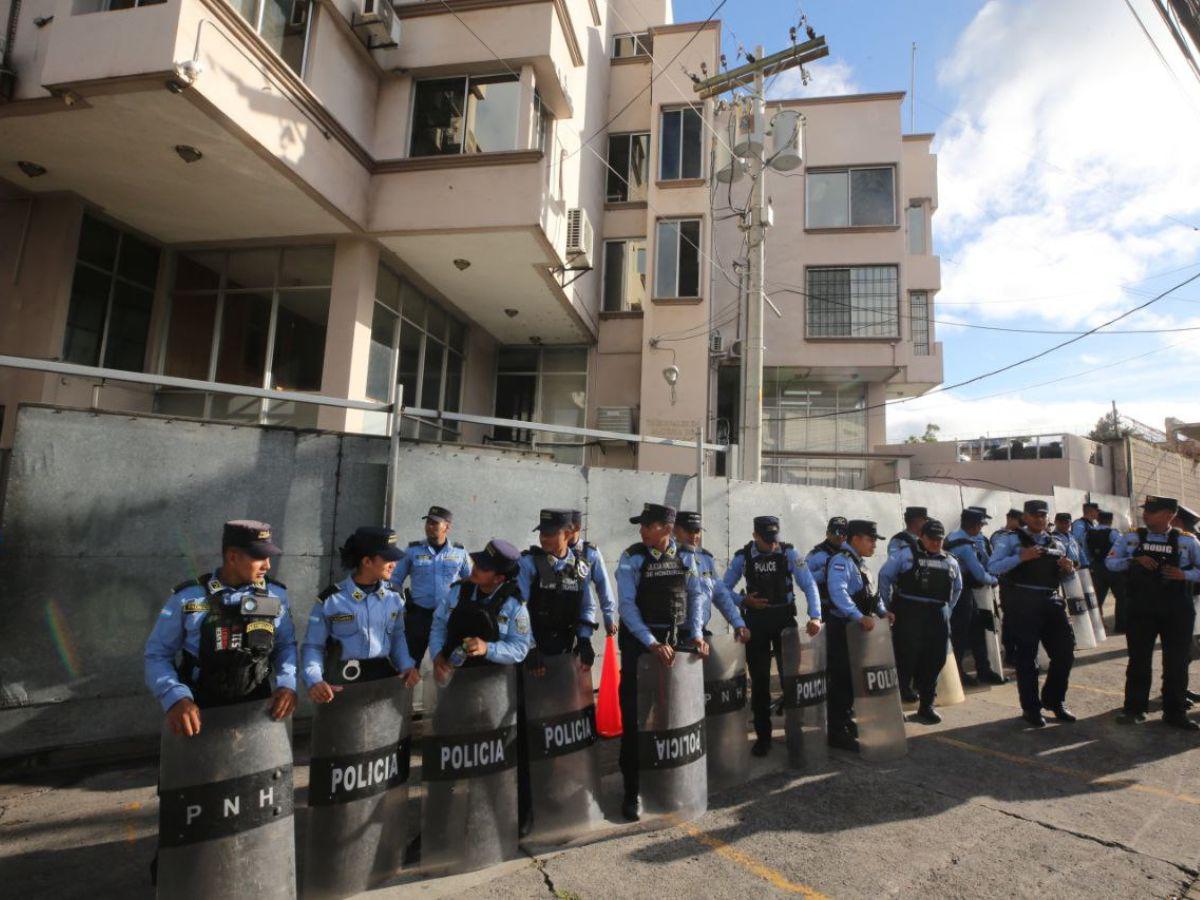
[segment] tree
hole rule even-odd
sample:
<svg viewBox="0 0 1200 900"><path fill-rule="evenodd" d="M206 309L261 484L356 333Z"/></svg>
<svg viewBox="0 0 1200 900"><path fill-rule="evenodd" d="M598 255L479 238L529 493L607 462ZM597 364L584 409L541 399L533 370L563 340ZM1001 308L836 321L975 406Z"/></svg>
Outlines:
<svg viewBox="0 0 1200 900"><path fill-rule="evenodd" d="M1118 440L1135 433L1135 429L1121 421L1119 414L1114 411L1102 416L1088 435L1089 439L1099 442Z"/></svg>
<svg viewBox="0 0 1200 900"><path fill-rule="evenodd" d="M939 439L940 426L934 423L927 423L924 434L919 436L915 435L911 435L905 440L905 444L936 443Z"/></svg>

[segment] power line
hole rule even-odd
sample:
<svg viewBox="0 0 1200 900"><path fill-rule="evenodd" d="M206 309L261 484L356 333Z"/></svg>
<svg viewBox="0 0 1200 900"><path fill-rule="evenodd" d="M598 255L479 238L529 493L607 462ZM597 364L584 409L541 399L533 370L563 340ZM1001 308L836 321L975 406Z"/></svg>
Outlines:
<svg viewBox="0 0 1200 900"><path fill-rule="evenodd" d="M1193 98L1185 87L1159 47L1130 0L1124 0L1126 6L1134 18L1143 34L1146 38L1160 62L1180 91L1195 116L1200 120L1200 114L1193 102Z"/></svg>

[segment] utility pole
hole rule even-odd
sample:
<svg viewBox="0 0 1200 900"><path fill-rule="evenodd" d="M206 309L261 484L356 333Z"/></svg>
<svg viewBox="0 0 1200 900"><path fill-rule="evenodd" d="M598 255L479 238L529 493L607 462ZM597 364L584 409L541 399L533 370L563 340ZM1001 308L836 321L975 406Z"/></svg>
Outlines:
<svg viewBox="0 0 1200 900"><path fill-rule="evenodd" d="M754 482L761 481L762 459L762 400L764 341L763 330L766 233L770 220L766 190L766 174L773 159L767 145L768 124L766 118L765 77L829 55L824 36L815 36L808 41L767 57L760 46L747 64L696 83L694 89L701 99L711 98L740 87L753 85L747 131L755 135L746 154L749 173L754 182L745 226L749 243L746 317L746 331L743 338L742 395L740 406L739 448L741 479Z"/></svg>

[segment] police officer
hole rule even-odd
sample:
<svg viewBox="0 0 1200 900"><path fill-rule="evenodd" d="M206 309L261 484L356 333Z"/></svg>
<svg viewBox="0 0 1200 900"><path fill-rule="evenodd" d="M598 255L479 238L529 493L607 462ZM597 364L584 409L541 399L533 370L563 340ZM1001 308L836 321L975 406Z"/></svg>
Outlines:
<svg viewBox="0 0 1200 900"><path fill-rule="evenodd" d="M1120 531L1113 527L1113 512L1102 510L1098 513L1097 524L1087 532L1086 538L1088 555L1098 604L1102 614L1104 601L1111 590L1114 600L1114 633L1124 633L1126 608L1125 601L1125 573L1109 571L1106 563L1109 552L1123 537Z"/></svg>
<svg viewBox="0 0 1200 900"><path fill-rule="evenodd" d="M805 557L805 563L817 586L823 610L828 608L828 596L827 573L829 559L843 548L846 538L847 520L839 515L829 519L825 538L811 549Z"/></svg>
<svg viewBox="0 0 1200 900"><path fill-rule="evenodd" d="M693 563L705 594L703 622L704 634L706 638L711 634L707 627L712 615L712 608L714 604L735 632L735 640L744 644L749 642L750 634L739 608L736 597L732 594L718 575L712 553L702 547L702 519L699 512L679 511L676 518L674 536L686 563L691 567Z"/></svg>
<svg viewBox="0 0 1200 900"><path fill-rule="evenodd" d="M611 636L617 634L617 602L611 586L610 580L601 550L592 543L584 541L580 545L580 538L582 526L582 510L572 509L569 512L571 519L569 546L573 549L581 545L583 558L588 567L588 580L594 588L600 611L604 618L606 633Z"/></svg>
<svg viewBox="0 0 1200 900"><path fill-rule="evenodd" d="M1093 564L1088 545L1088 534L1098 527L1100 508L1098 504L1090 501L1083 503L1082 516L1070 523L1070 532L1080 549L1081 567L1091 568ZM1106 547L1102 555L1106 557L1108 548Z"/></svg>
<svg viewBox="0 0 1200 900"><path fill-rule="evenodd" d="M751 636L746 655L751 682L751 703L757 739L750 752L762 757L769 751L771 740L770 664L773 654L782 679L781 634L786 628L797 627L793 581L806 596L810 635L819 633L821 616L820 596L812 575L793 545L779 542L780 523L776 516L758 516L753 519L753 539L735 553L723 579L726 587L732 592L743 577L747 583L743 605Z"/></svg>
<svg viewBox="0 0 1200 900"><path fill-rule="evenodd" d="M621 660L620 703L624 727L621 738L619 762L624 782L623 815L629 821L638 821L639 783L637 740L637 666L640 655L645 652L653 653L666 666L672 665L677 646L693 643L700 655L707 656L708 649L703 637L705 593L697 572L687 564L672 534L677 511L669 506L646 502L640 514L629 519L630 523L640 525L640 541L631 545L621 554L616 573L620 621L618 640Z"/></svg>
<svg viewBox="0 0 1200 900"><path fill-rule="evenodd" d="M1005 535L1012 535L1022 526L1023 511L1011 507L1010 510L1006 513L1005 524L1002 528L998 529L990 536L989 540L994 549L997 539Z"/></svg>
<svg viewBox="0 0 1200 900"><path fill-rule="evenodd" d="M905 529L893 535L888 544L887 553L889 557L897 552L902 547L916 548L919 543L921 529L928 518L928 511L926 507L916 506L907 506L904 511Z"/></svg>
<svg viewBox="0 0 1200 900"><path fill-rule="evenodd" d="M1081 545L1076 541L1073 535L1071 516L1069 512L1060 512L1055 514L1053 535L1063 546L1068 556L1075 565L1076 570L1086 565L1085 558Z"/></svg>
<svg viewBox="0 0 1200 900"><path fill-rule="evenodd" d="M973 593L955 604L951 618L951 639L961 681L968 686L981 682L998 685L1007 683L1007 678L1001 673L994 672L989 663L986 646L987 625L984 616L978 614ZM971 592L978 588L998 585L998 579L986 571L990 544L981 531L988 520L986 510L969 506L960 515L960 528L947 536L944 547L958 562L965 592ZM974 657L976 676L965 673L964 660L968 647Z"/></svg>
<svg viewBox="0 0 1200 900"><path fill-rule="evenodd" d="M562 509L542 509L535 530L539 535L539 545L531 547L521 555L518 567L517 587L528 612L532 633L531 648L525 660L526 669L536 676L544 673L544 657L574 652L586 669L595 661L590 637L597 626L597 610L588 583L590 568L583 555L583 547L570 547L571 511Z"/></svg>
<svg viewBox="0 0 1200 900"><path fill-rule="evenodd" d="M952 612L961 595L962 579L956 558L944 552L945 528L938 519L927 519L923 525L917 548L901 547L882 567L879 578L880 600L894 616L896 645L902 647L920 701L916 720L927 724L938 724L943 720L934 708L937 679L945 664Z"/></svg>
<svg viewBox="0 0 1200 900"><path fill-rule="evenodd" d="M1008 591L1007 578L999 577L999 604L1002 614L1001 630L1000 639L1005 660L1008 664L1013 665L1016 657L1016 651L1006 606ZM1005 525L990 536L989 541L991 548L989 559L994 555L998 539L1006 535L1013 535L1022 527L1023 510L1011 508L1006 514Z"/></svg>
<svg viewBox="0 0 1200 900"><path fill-rule="evenodd" d="M343 580L322 590L311 611L301 653L302 670L310 699L316 703L330 703L345 684L375 680L400 674L405 686L412 687L419 681L419 671L409 653L404 632L404 603L401 595L390 587L389 580L397 562L403 555L395 532L388 528L366 526L356 529L340 550L341 565L352 573Z"/></svg>
<svg viewBox="0 0 1200 900"><path fill-rule="evenodd" d="M1188 731L1200 730L1200 725L1187 718L1186 709L1190 653L1195 617L1191 584L1200 581L1200 541L1170 525L1178 511L1178 501L1173 498L1148 496L1142 506L1144 526L1128 533L1111 551L1106 562L1111 572L1128 571L1126 637L1129 658L1127 666L1123 721L1140 724L1146 720L1151 682L1151 660L1156 639L1162 639L1162 672L1163 722Z"/></svg>
<svg viewBox="0 0 1200 900"><path fill-rule="evenodd" d="M1197 535L1197 526L1200 521L1200 515L1181 504L1178 508L1176 516L1172 521L1173 526L1194 537ZM1195 703L1200 702L1200 694L1189 689L1185 692L1186 706L1190 709ZM1191 659L1194 661L1200 657L1200 637L1195 636L1195 627L1193 637L1191 653ZM1191 582L1190 584L1194 600L1192 605L1196 605L1195 597L1200 596L1200 582Z"/></svg>
<svg viewBox="0 0 1200 900"><path fill-rule="evenodd" d="M827 703L828 742L831 746L854 751L858 751L857 728L853 718L853 692L847 640L847 628L855 626L867 631L874 629L876 617L894 620L881 601L863 559L874 555L879 537L875 521L850 519L847 524L847 538L840 550L830 558L827 578L829 602L825 611L828 678Z"/></svg>
<svg viewBox="0 0 1200 900"><path fill-rule="evenodd" d="M470 559L463 545L447 540L454 520L451 511L441 506L431 506L424 519L425 540L410 542L404 555L398 562L391 578L392 589L400 592L406 579L410 580L405 613L405 632L411 657L419 667L430 643L430 631L435 612L445 598L449 597L452 583L468 578L471 570ZM439 649L435 643L433 653Z"/></svg>
<svg viewBox="0 0 1200 900"><path fill-rule="evenodd" d="M1024 505L1022 527L1013 533L999 535L993 543L994 552L987 569L1007 584L1005 615L1014 642L1019 693L1024 720L1036 728L1046 725L1041 709L1052 711L1058 721L1072 722L1077 719L1064 704L1074 657L1074 637L1059 586L1074 572L1074 566L1062 544L1047 532L1048 505L1042 500L1027 500ZM1049 658L1048 672L1039 699L1036 657L1039 642L1045 647Z"/></svg>
<svg viewBox="0 0 1200 900"><path fill-rule="evenodd" d="M271 525L253 520L235 520L224 524L222 539L222 564L216 571L177 584L158 617L145 646L144 661L145 682L166 713L167 723L174 734L192 736L200 733L204 708L272 697L271 716L280 720L293 712L296 700L296 642L284 584L268 577L272 558L282 551L273 543ZM273 673L276 687L272 693L269 679Z"/></svg>

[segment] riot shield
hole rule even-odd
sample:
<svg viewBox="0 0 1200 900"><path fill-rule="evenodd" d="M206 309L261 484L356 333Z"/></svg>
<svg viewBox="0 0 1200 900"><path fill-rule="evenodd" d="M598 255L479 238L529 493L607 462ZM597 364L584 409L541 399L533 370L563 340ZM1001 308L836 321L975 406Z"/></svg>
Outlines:
<svg viewBox="0 0 1200 900"><path fill-rule="evenodd" d="M1097 644L1102 643L1107 639L1107 635L1090 571L1086 567L1081 569L1077 572L1082 587L1094 636Z"/></svg>
<svg viewBox="0 0 1200 900"><path fill-rule="evenodd" d="M308 803L310 807L302 891L307 898L343 897L359 893L390 879L401 868L407 841L407 812L411 738L409 723L413 692L395 676L361 683L345 685L332 702L318 705L313 719Z"/></svg>
<svg viewBox="0 0 1200 900"><path fill-rule="evenodd" d="M1093 632L1092 626L1083 589L1078 573L1074 573L1063 585L1069 620L1075 636L1075 645L1077 650L1096 648L1096 638Z"/></svg>
<svg viewBox="0 0 1200 900"><path fill-rule="evenodd" d="M936 691L936 699L938 704L944 706L954 705L965 702L965 695L958 670L957 662L952 646L948 640L947 657L937 680Z"/></svg>
<svg viewBox="0 0 1200 900"><path fill-rule="evenodd" d="M536 677L524 670L525 733L528 751L533 820L528 842L534 844L561 843L573 839L599 823L603 816L599 806L600 770L596 744L595 707L591 686L592 674L582 669L574 653L545 657L546 674Z"/></svg>
<svg viewBox="0 0 1200 900"><path fill-rule="evenodd" d="M643 809L649 815L676 814L685 818L698 817L707 809L707 765L705 758L703 661L694 653L679 652L670 667L662 664L654 654L644 653L638 659L637 714L637 746L640 787Z"/></svg>
<svg viewBox="0 0 1200 900"><path fill-rule="evenodd" d="M173 734L164 725L161 743L159 793L159 841L157 897L207 899L236 894L266 898L292 898L296 896L291 732L290 718L278 722L269 717L270 701L261 700L201 710L202 732L190 738Z"/></svg>
<svg viewBox="0 0 1200 900"><path fill-rule="evenodd" d="M517 792L516 674L512 666L486 665L456 669L446 685L439 685L431 731L422 749L422 779L426 787L422 813L421 865L426 874L437 875L473 871L517 856L518 821Z"/></svg>
<svg viewBox="0 0 1200 900"><path fill-rule="evenodd" d="M1193 601L1196 615L1193 630L1193 636L1200 636L1200 595L1195 595Z"/></svg>
<svg viewBox="0 0 1200 900"><path fill-rule="evenodd" d="M861 756L868 761L886 761L903 757L907 752L906 735L893 648L891 628L887 619L876 619L874 628L868 633L855 626L847 629L847 638L855 700L855 708Z"/></svg>
<svg viewBox="0 0 1200 900"><path fill-rule="evenodd" d="M786 740L790 765L797 768L814 769L824 764L828 756L826 709L827 688L826 637L824 629L813 638L802 628L788 628L781 633L782 681Z"/></svg>
<svg viewBox="0 0 1200 900"><path fill-rule="evenodd" d="M1001 626L999 609L996 600L996 588L990 585L972 588L973 600L976 606L975 614L982 622L984 630L984 642L987 657L986 663L992 672L999 674L1004 672L999 635ZM983 661L976 660L977 670Z"/></svg>
<svg viewBox="0 0 1200 900"><path fill-rule="evenodd" d="M709 640L710 654L703 662L705 713L705 739L709 789L715 791L743 783L747 776L750 762L746 711L747 701L746 659L744 646L737 643L732 634L713 634Z"/></svg>

